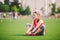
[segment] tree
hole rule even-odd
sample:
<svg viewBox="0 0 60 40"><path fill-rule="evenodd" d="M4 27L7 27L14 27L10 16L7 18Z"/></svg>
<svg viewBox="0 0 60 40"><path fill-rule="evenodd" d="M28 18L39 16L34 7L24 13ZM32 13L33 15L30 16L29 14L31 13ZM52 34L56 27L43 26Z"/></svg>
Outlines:
<svg viewBox="0 0 60 40"><path fill-rule="evenodd" d="M5 11L4 8L5 8L3 3L1 1L0 3L0 12L4 12Z"/></svg>
<svg viewBox="0 0 60 40"><path fill-rule="evenodd" d="M19 8L19 3L15 1L13 2L11 2L11 7L15 5L16 5L17 8Z"/></svg>
<svg viewBox="0 0 60 40"><path fill-rule="evenodd" d="M12 6L11 11L14 12L18 12L18 10L16 6L14 6L16 5Z"/></svg>
<svg viewBox="0 0 60 40"><path fill-rule="evenodd" d="M23 7L20 6L19 9L18 13L19 12L21 14L23 14L23 10L24 12Z"/></svg>
<svg viewBox="0 0 60 40"><path fill-rule="evenodd" d="M0 2L0 12L9 12L10 10L10 9L9 5L3 4Z"/></svg>
<svg viewBox="0 0 60 40"><path fill-rule="evenodd" d="M53 3L48 6L51 6L51 12L52 14L50 15L54 15L56 11L56 4L54 3Z"/></svg>
<svg viewBox="0 0 60 40"><path fill-rule="evenodd" d="M9 5L9 0L4 0L4 3L7 5Z"/></svg>
<svg viewBox="0 0 60 40"><path fill-rule="evenodd" d="M60 13L60 7L57 8L57 13Z"/></svg>
<svg viewBox="0 0 60 40"><path fill-rule="evenodd" d="M5 5L5 12L9 12L10 10L10 9L9 5Z"/></svg>
<svg viewBox="0 0 60 40"><path fill-rule="evenodd" d="M19 10L20 14L25 15L30 15L31 13L29 6L28 5L24 11L23 8L24 7L19 7Z"/></svg>
<svg viewBox="0 0 60 40"><path fill-rule="evenodd" d="M25 10L25 14L28 15L32 14L31 13L30 7L28 5Z"/></svg>
<svg viewBox="0 0 60 40"><path fill-rule="evenodd" d="M14 2L18 2L18 0L14 0Z"/></svg>

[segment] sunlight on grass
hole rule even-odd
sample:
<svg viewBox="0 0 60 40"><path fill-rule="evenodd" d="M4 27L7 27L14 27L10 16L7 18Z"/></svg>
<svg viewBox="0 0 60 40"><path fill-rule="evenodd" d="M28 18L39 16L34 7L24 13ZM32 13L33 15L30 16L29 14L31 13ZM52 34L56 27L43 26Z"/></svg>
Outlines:
<svg viewBox="0 0 60 40"><path fill-rule="evenodd" d="M13 20L12 18L10 23L9 19L7 20L8 19L2 20L4 22L1 22L1 18L0 21L0 40L60 40L60 19L43 19L45 23L46 29L46 35L44 36L25 36L26 28L26 24L27 22L31 23L32 19L28 18L24 19L25 18L20 18L22 19Z"/></svg>

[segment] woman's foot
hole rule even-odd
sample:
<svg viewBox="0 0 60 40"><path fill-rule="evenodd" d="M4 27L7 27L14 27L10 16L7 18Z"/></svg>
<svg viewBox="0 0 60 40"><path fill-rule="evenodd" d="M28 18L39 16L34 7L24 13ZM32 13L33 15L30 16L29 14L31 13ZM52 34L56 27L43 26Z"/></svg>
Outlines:
<svg viewBox="0 0 60 40"><path fill-rule="evenodd" d="M32 32L31 35L32 36L36 36L36 34Z"/></svg>

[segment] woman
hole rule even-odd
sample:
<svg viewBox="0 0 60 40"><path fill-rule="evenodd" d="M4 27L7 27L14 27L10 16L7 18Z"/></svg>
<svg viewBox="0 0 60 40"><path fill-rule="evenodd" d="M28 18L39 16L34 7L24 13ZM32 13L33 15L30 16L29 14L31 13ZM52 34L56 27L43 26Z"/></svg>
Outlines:
<svg viewBox="0 0 60 40"><path fill-rule="evenodd" d="M26 35L34 36L37 35L44 35L45 30L45 26L43 20L42 21L40 13L37 9L34 13L33 11L33 20L32 27L29 23L25 26L27 26L27 30Z"/></svg>

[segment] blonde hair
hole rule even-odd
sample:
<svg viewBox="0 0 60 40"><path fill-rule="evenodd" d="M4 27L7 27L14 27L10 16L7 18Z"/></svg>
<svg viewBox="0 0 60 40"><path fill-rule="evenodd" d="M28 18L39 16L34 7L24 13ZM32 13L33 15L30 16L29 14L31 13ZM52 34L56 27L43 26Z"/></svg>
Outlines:
<svg viewBox="0 0 60 40"><path fill-rule="evenodd" d="M40 19L42 18L41 14L39 10L35 10L33 13L37 14Z"/></svg>
<svg viewBox="0 0 60 40"><path fill-rule="evenodd" d="M39 15L40 15L40 11L38 10L36 10L32 13L35 13Z"/></svg>

